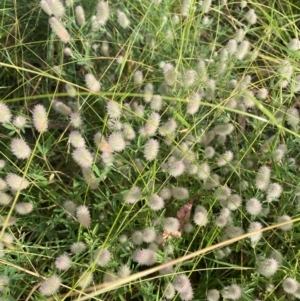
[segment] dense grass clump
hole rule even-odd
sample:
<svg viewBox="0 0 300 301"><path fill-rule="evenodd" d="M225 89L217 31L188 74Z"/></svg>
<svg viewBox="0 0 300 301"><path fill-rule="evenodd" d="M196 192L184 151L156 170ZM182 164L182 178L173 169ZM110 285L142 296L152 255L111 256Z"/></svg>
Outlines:
<svg viewBox="0 0 300 301"><path fill-rule="evenodd" d="M298 30L299 4L288 1L250 1L139 0L124 1L22 0L17 2L4 1L0 13L1 82L0 97L0 299L7 300L221 300L291 300L300 298L299 248L299 120L300 70L298 66L300 44Z"/></svg>

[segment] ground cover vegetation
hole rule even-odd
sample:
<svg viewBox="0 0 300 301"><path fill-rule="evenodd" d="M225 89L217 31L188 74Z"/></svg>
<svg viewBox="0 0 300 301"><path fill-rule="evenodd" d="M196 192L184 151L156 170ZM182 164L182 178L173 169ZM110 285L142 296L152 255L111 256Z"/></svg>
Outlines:
<svg viewBox="0 0 300 301"><path fill-rule="evenodd" d="M101 1L57 0L11 1L3 0L0 10L0 135L0 300L209 300L292 300L300 298L299 250L299 119L300 70L299 65L299 4L290 1L162 0Z"/></svg>

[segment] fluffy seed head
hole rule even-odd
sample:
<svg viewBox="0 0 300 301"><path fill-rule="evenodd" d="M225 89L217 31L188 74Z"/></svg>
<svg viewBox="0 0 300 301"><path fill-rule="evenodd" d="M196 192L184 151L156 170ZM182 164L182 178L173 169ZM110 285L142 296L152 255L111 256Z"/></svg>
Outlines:
<svg viewBox="0 0 300 301"><path fill-rule="evenodd" d="M194 295L192 287L189 287L191 288L179 294L180 298L181 298L181 300L185 301L189 301L193 299Z"/></svg>
<svg viewBox="0 0 300 301"><path fill-rule="evenodd" d="M167 218L165 218L163 222L163 226L164 230L171 232L174 232L179 230L180 224L178 219L177 218L169 217Z"/></svg>
<svg viewBox="0 0 300 301"><path fill-rule="evenodd" d="M0 215L0 227L2 227L5 223L8 226L12 226L16 224L17 220L18 219L13 216L8 217L7 215ZM4 244L0 243L0 259L1 257L1 245L2 245ZM1 284L0 287L1 288ZM1 289L0 290L1 292Z"/></svg>
<svg viewBox="0 0 300 301"><path fill-rule="evenodd" d="M230 39L227 44L226 47L227 50L230 55L234 55L236 53L237 47L237 41L234 39Z"/></svg>
<svg viewBox="0 0 300 301"><path fill-rule="evenodd" d="M6 181L0 178L0 190L6 190L7 188L7 183L5 182Z"/></svg>
<svg viewBox="0 0 300 301"><path fill-rule="evenodd" d="M117 276L115 274L113 270L109 270L105 271L105 272L103 276L103 283L113 282L113 281L117 280Z"/></svg>
<svg viewBox="0 0 300 301"><path fill-rule="evenodd" d="M287 122L293 129L297 128L300 120L299 117L299 111L295 108L291 108L287 110L286 117Z"/></svg>
<svg viewBox="0 0 300 301"><path fill-rule="evenodd" d="M138 87L142 85L143 83L143 75L142 71L139 70L135 71L133 78L134 76L134 85Z"/></svg>
<svg viewBox="0 0 300 301"><path fill-rule="evenodd" d="M64 208L67 212L69 214L72 216L75 216L76 211L77 207L75 203L72 201L68 200L64 202L63 205Z"/></svg>
<svg viewBox="0 0 300 301"><path fill-rule="evenodd" d="M213 79L208 79L206 82L206 89L205 96L207 100L213 100L215 96L216 84L215 80Z"/></svg>
<svg viewBox="0 0 300 301"><path fill-rule="evenodd" d="M193 93L189 98L187 105L187 113L193 115L198 112L200 105L201 101L201 97L199 93Z"/></svg>
<svg viewBox="0 0 300 301"><path fill-rule="evenodd" d="M120 238L118 239L120 243L124 244L125 243L128 241L128 238L126 234L122 234L118 237Z"/></svg>
<svg viewBox="0 0 300 301"><path fill-rule="evenodd" d="M97 80L93 74L89 73L85 75L85 80L86 84L90 91L91 91L95 93L99 92L101 88L99 81L97 81Z"/></svg>
<svg viewBox="0 0 300 301"><path fill-rule="evenodd" d="M69 97L76 97L77 93L77 91L74 86L67 84L65 86L66 92L67 92ZM73 56L72 51L70 48L66 47L65 49L64 47L64 53L69 56ZM68 115L71 115L72 111L71 113Z"/></svg>
<svg viewBox="0 0 300 301"><path fill-rule="evenodd" d="M148 103L151 101L153 95L154 89L153 85L152 83L148 83L145 85L144 92L144 101Z"/></svg>
<svg viewBox="0 0 300 301"><path fill-rule="evenodd" d="M248 230L248 232L252 232L262 229L262 227L261 223L257 222L253 222L249 225ZM254 244L258 242L261 238L262 236L262 232L259 232L259 233L251 235L250 237L252 244Z"/></svg>
<svg viewBox="0 0 300 301"><path fill-rule="evenodd" d="M144 127L144 135L148 137L155 135L156 132L160 122L160 115L158 113L154 112L149 117Z"/></svg>
<svg viewBox="0 0 300 301"><path fill-rule="evenodd" d="M143 233L140 231L134 231L132 234L131 239L134 245L139 245L143 243Z"/></svg>
<svg viewBox="0 0 300 301"><path fill-rule="evenodd" d="M211 7L212 1L213 0L204 0L202 3L201 9L203 13L208 13Z"/></svg>
<svg viewBox="0 0 300 301"><path fill-rule="evenodd" d="M49 20L49 23L53 31L58 38L64 43L68 43L71 39L71 37L67 30L64 26L62 22L60 21L55 17L51 17Z"/></svg>
<svg viewBox="0 0 300 301"><path fill-rule="evenodd" d="M213 131L214 131L216 135L226 136L231 134L233 132L234 128L234 126L230 123L226 123L224 124L220 124L214 127Z"/></svg>
<svg viewBox="0 0 300 301"><path fill-rule="evenodd" d="M74 87L67 84L65 86L67 92L70 97L75 97L76 95L76 91ZM71 49L72 48L66 47L64 49L64 54L67 56L72 57L73 55L73 53Z"/></svg>
<svg viewBox="0 0 300 301"><path fill-rule="evenodd" d="M285 59L283 60L282 60L278 67L278 72L282 77L282 78L286 80L286 81L288 85L288 80L292 77L294 68L293 67L289 60Z"/></svg>
<svg viewBox="0 0 300 301"><path fill-rule="evenodd" d="M130 21L124 12L120 11L119 9L117 13L118 15L118 22L120 26L124 29L128 28L130 25Z"/></svg>
<svg viewBox="0 0 300 301"><path fill-rule="evenodd" d="M93 140L96 147L100 149L100 151L104 152L105 153L109 153L113 152L112 148L111 147L105 138L102 134L103 133L97 132L94 136Z"/></svg>
<svg viewBox="0 0 300 301"><path fill-rule="evenodd" d="M78 221L82 227L89 227L91 223L91 218L89 209L86 206L82 205L80 206L78 206L76 212L76 216L78 220Z"/></svg>
<svg viewBox="0 0 300 301"><path fill-rule="evenodd" d="M156 233L154 229L152 228L147 228L142 231L143 235L143 238L144 242L149 243L154 242L156 238Z"/></svg>
<svg viewBox="0 0 300 301"><path fill-rule="evenodd" d="M139 200L141 196L141 190L138 186L134 187L124 195L124 199L126 203L131 204L133 204Z"/></svg>
<svg viewBox="0 0 300 301"><path fill-rule="evenodd" d="M93 280L93 273L92 273L88 271L87 271L83 273L82 273L80 277L79 276L78 286L83 289L89 286Z"/></svg>
<svg viewBox="0 0 300 301"><path fill-rule="evenodd" d="M93 259L95 260L98 265L102 267L108 264L111 259L111 253L106 249L100 249L102 250L97 250L94 252Z"/></svg>
<svg viewBox="0 0 300 301"><path fill-rule="evenodd" d="M208 221L207 214L206 214L202 212L196 212L194 215L193 219L196 225L200 226L201 227L205 227L208 223Z"/></svg>
<svg viewBox="0 0 300 301"><path fill-rule="evenodd" d="M125 139L131 141L129 140L134 140L136 136L136 134L134 130L130 124L124 124L122 129L123 135Z"/></svg>
<svg viewBox="0 0 300 301"><path fill-rule="evenodd" d="M289 294L293 294L298 290L299 284L297 281L290 277L286 278L282 283L282 286L284 291Z"/></svg>
<svg viewBox="0 0 300 301"><path fill-rule="evenodd" d="M99 183L97 181L95 174L93 172L92 168L82 168L82 173L85 181L88 185L90 189L94 190L98 188L99 187Z"/></svg>
<svg viewBox="0 0 300 301"><path fill-rule="evenodd" d="M12 197L6 193L4 192L0 192L0 205L5 206L11 203L12 199Z"/></svg>
<svg viewBox="0 0 300 301"><path fill-rule="evenodd" d="M83 26L84 25L86 21L85 18L85 14L82 6L77 6L75 10L76 20L79 26Z"/></svg>
<svg viewBox="0 0 300 301"><path fill-rule="evenodd" d="M85 168L89 168L92 166L93 162L93 157L92 155L86 148L82 147L81 148L77 148L72 152L72 156L74 160L80 167Z"/></svg>
<svg viewBox="0 0 300 301"><path fill-rule="evenodd" d="M155 160L158 154L159 148L159 142L155 139L151 139L145 144L144 151L144 156L147 161L151 161Z"/></svg>
<svg viewBox="0 0 300 301"><path fill-rule="evenodd" d="M164 202L164 201L161 197L156 194L154 194L150 196L148 200L148 204L152 210L157 211L163 209L165 205Z"/></svg>
<svg viewBox="0 0 300 301"><path fill-rule="evenodd" d="M156 111L160 111L162 109L163 101L162 97L159 95L153 95L152 99L151 100L150 106L152 110Z"/></svg>
<svg viewBox="0 0 300 301"><path fill-rule="evenodd" d="M212 289L208 291L206 296L207 300L208 301L218 301L220 299L220 295L219 291L215 289Z"/></svg>
<svg viewBox="0 0 300 301"><path fill-rule="evenodd" d="M229 222L229 218L221 214L218 217L217 215L215 222L216 226L221 228L225 227L228 223ZM226 207L225 209L227 209Z"/></svg>
<svg viewBox="0 0 300 301"><path fill-rule="evenodd" d="M225 186L222 186L218 187L215 191L214 195L217 199L223 203L223 201L226 201L231 195L231 189L229 187Z"/></svg>
<svg viewBox="0 0 300 301"><path fill-rule="evenodd" d="M53 109L57 112L63 115L68 116L72 114L72 112L71 108L66 105L63 102L56 100L53 103Z"/></svg>
<svg viewBox="0 0 300 301"><path fill-rule="evenodd" d="M0 275L0 292L4 292L5 288L9 283L9 278L5 275ZM0 300L3 301L1 300L5 300L1 298Z"/></svg>
<svg viewBox="0 0 300 301"><path fill-rule="evenodd" d="M83 122L82 123L82 119L79 113L77 112L75 112L70 115L70 124L73 125L71 126L75 128L79 128L81 127Z"/></svg>
<svg viewBox="0 0 300 301"><path fill-rule="evenodd" d="M51 13L57 18L62 18L64 16L65 10L65 9L61 1L59 0L46 0L51 10Z"/></svg>
<svg viewBox="0 0 300 301"><path fill-rule="evenodd" d="M187 17L189 13L189 11L191 7L191 1L189 0L185 0L182 2L181 11L181 15L185 17Z"/></svg>
<svg viewBox="0 0 300 301"><path fill-rule="evenodd" d="M21 115L17 116L16 116L13 121L13 125L17 128L21 129L25 127L27 123L27 121L25 117L23 116L19 116Z"/></svg>
<svg viewBox="0 0 300 301"><path fill-rule="evenodd" d="M265 166L262 166L259 170L256 176L255 182L257 189L264 191L268 188L270 180L270 176L271 172L269 167Z"/></svg>
<svg viewBox="0 0 300 301"><path fill-rule="evenodd" d="M174 135L176 130L178 126L176 121L172 118L170 118L166 123L161 126L159 130L159 134L162 136L166 136L167 135L172 136Z"/></svg>
<svg viewBox="0 0 300 301"><path fill-rule="evenodd" d="M223 298L232 300L236 300L240 299L242 295L242 291L241 287L236 284L231 284L233 285L228 286L223 289L221 293L223 297Z"/></svg>
<svg viewBox="0 0 300 301"><path fill-rule="evenodd" d="M166 188L161 189L160 193L159 191L159 196L163 198L165 200L167 200L171 198L172 194L170 189L165 187Z"/></svg>
<svg viewBox="0 0 300 301"><path fill-rule="evenodd" d="M169 300L174 298L173 297L175 296L175 289L172 283L167 283L164 288L164 292L163 296L167 299Z"/></svg>
<svg viewBox="0 0 300 301"><path fill-rule="evenodd" d="M260 88L256 93L256 98L260 100L265 100L268 96L269 93L267 89L265 88Z"/></svg>
<svg viewBox="0 0 300 301"><path fill-rule="evenodd" d="M283 261L283 257L281 253L279 251L275 250L273 250L270 255L270 259L271 258L275 259L278 263L280 265L282 265Z"/></svg>
<svg viewBox="0 0 300 301"><path fill-rule="evenodd" d="M120 118L121 114L121 110L120 107L118 103L112 100L108 102L106 107L107 109L107 113L110 118L116 119Z"/></svg>
<svg viewBox="0 0 300 301"><path fill-rule="evenodd" d="M50 6L47 0L41 0L40 2L40 6L44 12L50 16L52 15L52 11Z"/></svg>
<svg viewBox="0 0 300 301"><path fill-rule="evenodd" d="M238 43L243 41L245 35L245 31L241 28L237 30L234 38Z"/></svg>
<svg viewBox="0 0 300 301"><path fill-rule="evenodd" d="M16 191L26 189L29 185L30 184L28 180L17 175L12 173L10 173L6 176L6 180L5 178L7 184L12 190Z"/></svg>
<svg viewBox="0 0 300 301"><path fill-rule="evenodd" d="M175 69L173 65L169 63L167 63L162 67L165 80L168 86L174 86L176 82L177 75Z"/></svg>
<svg viewBox="0 0 300 301"><path fill-rule="evenodd" d="M13 154L19 159L26 159L30 157L31 151L30 147L28 145L23 139L19 138L13 138L10 147Z"/></svg>
<svg viewBox="0 0 300 301"><path fill-rule="evenodd" d="M232 161L233 157L233 153L231 151L227 151L225 152L217 159L217 163L219 167L221 167L227 164Z"/></svg>
<svg viewBox="0 0 300 301"><path fill-rule="evenodd" d="M294 51L298 51L300 48L300 41L297 39L295 38L293 39L289 42L287 46L289 50Z"/></svg>
<svg viewBox="0 0 300 301"><path fill-rule="evenodd" d="M257 21L257 16L254 10L255 9L251 9L245 14L245 18L249 24L254 25Z"/></svg>
<svg viewBox="0 0 300 301"><path fill-rule="evenodd" d="M109 46L108 40L107 42L106 40L102 42L101 49L101 53L105 56L109 56L110 48L110 44Z"/></svg>
<svg viewBox="0 0 300 301"><path fill-rule="evenodd" d="M277 271L279 266L277 261L275 259L271 258L269 259L265 259L259 262L258 269L258 273L266 277L270 277L274 275Z"/></svg>
<svg viewBox="0 0 300 301"><path fill-rule="evenodd" d="M48 119L46 110L44 106L39 104L33 108L32 114L33 124L35 128L38 132L43 133L47 131L48 127Z"/></svg>
<svg viewBox="0 0 300 301"><path fill-rule="evenodd" d="M267 200L270 202L275 199L279 198L282 192L282 187L277 183L273 183L269 185L267 192Z"/></svg>
<svg viewBox="0 0 300 301"><path fill-rule="evenodd" d="M184 173L185 169L185 164L181 161L174 161L176 162L171 162L168 167L168 171L170 175L174 177L178 177Z"/></svg>
<svg viewBox="0 0 300 301"><path fill-rule="evenodd" d="M241 227L235 226L231 224L230 224L225 228L225 232L228 237L231 238L237 237L244 234L244 230Z"/></svg>
<svg viewBox="0 0 300 301"><path fill-rule="evenodd" d="M118 132L115 132L110 135L108 139L108 142L113 151L118 152L120 152L124 150L126 145L124 140L122 134Z"/></svg>
<svg viewBox="0 0 300 301"><path fill-rule="evenodd" d="M176 291L179 291L177 292L182 293L191 289L191 285L190 281L186 275L182 274L178 275L176 275L172 283Z"/></svg>
<svg viewBox="0 0 300 301"><path fill-rule="evenodd" d="M56 258L55 262L55 266L58 270L63 271L68 270L71 266L71 261L70 257L66 254L63 254Z"/></svg>
<svg viewBox="0 0 300 301"><path fill-rule="evenodd" d="M70 248L70 249L73 254L79 254L83 253L86 249L86 245L82 242L76 242L72 244Z"/></svg>
<svg viewBox="0 0 300 301"><path fill-rule="evenodd" d="M245 40L244 39L238 47L235 55L238 60L243 60L249 51L250 47L250 45L249 41Z"/></svg>
<svg viewBox="0 0 300 301"><path fill-rule="evenodd" d="M141 265L143 265L150 266L155 264L157 260L157 258L156 254L153 250L147 249L139 249L135 251L132 256L133 260Z"/></svg>
<svg viewBox="0 0 300 301"><path fill-rule="evenodd" d="M287 215L283 215L283 216L278 217L277 222L280 223L291 221L291 217ZM283 231L287 231L291 229L292 229L293 225L292 221L291 223L278 227Z"/></svg>
<svg viewBox="0 0 300 301"><path fill-rule="evenodd" d="M232 210L230 211L234 211L236 210L241 206L242 202L242 200L240 196L236 194L234 194L230 196L229 197L227 201L227 205L228 209Z"/></svg>
<svg viewBox="0 0 300 301"><path fill-rule="evenodd" d="M175 198L177 200L183 200L188 198L189 197L189 193L187 189L182 187L173 187L172 190L172 194L173 198Z"/></svg>
<svg viewBox="0 0 300 301"><path fill-rule="evenodd" d="M48 296L55 294L58 290L61 284L61 280L57 275L53 275L43 281L39 288L39 290L43 295Z"/></svg>
<svg viewBox="0 0 300 301"><path fill-rule="evenodd" d="M69 140L72 146L76 148L84 148L85 146L85 141L80 132L78 131L71 131L69 135Z"/></svg>
<svg viewBox="0 0 300 301"><path fill-rule="evenodd" d="M248 213L255 216L260 214L262 210L262 205L260 201L255 198L250 198L246 203L246 209Z"/></svg>
<svg viewBox="0 0 300 301"><path fill-rule="evenodd" d="M200 165L198 169L198 174L197 174L200 180L205 180L209 178L210 174L210 167L207 163L204 163L200 164Z"/></svg>
<svg viewBox="0 0 300 301"><path fill-rule="evenodd" d="M104 1L100 1L98 4L97 8L96 19L100 26L105 26L109 18L109 8L108 3Z"/></svg>
<svg viewBox="0 0 300 301"><path fill-rule="evenodd" d="M21 215L26 215L32 212L33 209L33 205L30 203L26 202L22 202L17 204L16 205L14 208L17 213Z"/></svg>
<svg viewBox="0 0 300 301"><path fill-rule="evenodd" d="M131 272L130 268L126 265L122 265L118 270L117 274L119 278L125 278L129 276Z"/></svg>

